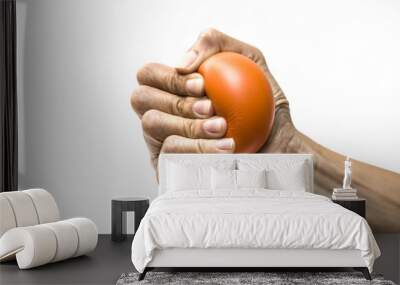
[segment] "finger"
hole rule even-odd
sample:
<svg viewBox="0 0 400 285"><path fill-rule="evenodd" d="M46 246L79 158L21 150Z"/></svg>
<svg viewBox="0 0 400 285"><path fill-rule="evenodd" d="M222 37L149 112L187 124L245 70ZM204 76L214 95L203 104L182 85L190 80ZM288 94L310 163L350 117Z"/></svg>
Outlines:
<svg viewBox="0 0 400 285"><path fill-rule="evenodd" d="M192 139L184 137L174 135L168 137L164 142L160 152L169 153L233 153L235 146L233 138L225 138L217 140L215 139Z"/></svg>
<svg viewBox="0 0 400 285"><path fill-rule="evenodd" d="M150 152L150 160L154 168L157 169L158 158L163 142L157 140L148 135L149 134L144 133L143 136L146 143Z"/></svg>
<svg viewBox="0 0 400 285"><path fill-rule="evenodd" d="M161 64L155 63L149 63L144 66L138 71L137 76L138 84L150 86L167 92L183 96L194 96L198 97L204 95L204 81L201 75L197 73L195 73L184 75L178 73L176 69Z"/></svg>
<svg viewBox="0 0 400 285"><path fill-rule="evenodd" d="M142 85L135 89L131 97L131 103L132 107L139 116L140 117L149 110L154 109L167 113L182 117L191 118L209 118L214 114L214 110L211 101L205 97L203 98L185 97L172 94L152 87Z"/></svg>
<svg viewBox="0 0 400 285"><path fill-rule="evenodd" d="M208 119L189 119L180 117L152 109L143 114L142 121L142 127L145 133L149 135L156 140L163 141L168 137L172 135L177 135L192 138L221 138L225 133L227 129L226 120L220 117L215 117Z"/></svg>
<svg viewBox="0 0 400 285"><path fill-rule="evenodd" d="M177 68L178 72L185 74L194 73L206 59L217 53L225 51L235 52L243 55L249 58L261 66L265 67L265 60L261 52L257 48L233 38L221 32L211 28L200 34L200 35L196 42L186 54Z"/></svg>
<svg viewBox="0 0 400 285"><path fill-rule="evenodd" d="M182 74L187 74L196 71L199 67L206 59L219 52L228 51L239 53L249 58L260 66L264 71L269 82L270 82L275 102L276 107L284 106L288 107L289 103L274 77L272 75L267 66L266 61L261 51L255 47L240 41L212 28L202 33L189 51L185 55L181 63L177 68L177 71Z"/></svg>

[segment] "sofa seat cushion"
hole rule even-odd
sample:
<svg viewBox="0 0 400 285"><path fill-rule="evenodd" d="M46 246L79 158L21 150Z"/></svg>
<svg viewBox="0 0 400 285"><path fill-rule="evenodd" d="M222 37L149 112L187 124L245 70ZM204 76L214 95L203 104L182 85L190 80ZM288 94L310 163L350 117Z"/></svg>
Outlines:
<svg viewBox="0 0 400 285"><path fill-rule="evenodd" d="M92 221L86 218L75 218L66 220L50 223L24 227L19 227L8 230L0 239L0 261L10 260L16 257L17 262L20 269L26 269L61 260L82 255L94 250L97 244L98 234L96 226Z"/></svg>

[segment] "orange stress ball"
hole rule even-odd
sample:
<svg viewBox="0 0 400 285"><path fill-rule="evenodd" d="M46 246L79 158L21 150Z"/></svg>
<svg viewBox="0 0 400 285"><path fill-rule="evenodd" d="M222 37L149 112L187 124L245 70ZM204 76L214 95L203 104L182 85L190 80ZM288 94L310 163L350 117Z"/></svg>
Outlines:
<svg viewBox="0 0 400 285"><path fill-rule="evenodd" d="M204 77L205 83L205 90L207 95L211 100L217 115L226 118L228 128L225 137L230 137L234 139L235 143L235 152L242 153L252 153L256 152L265 144L272 129L274 117L275 106L271 88L262 68L245 56L231 52L222 52L211 57L201 64L198 72Z"/></svg>

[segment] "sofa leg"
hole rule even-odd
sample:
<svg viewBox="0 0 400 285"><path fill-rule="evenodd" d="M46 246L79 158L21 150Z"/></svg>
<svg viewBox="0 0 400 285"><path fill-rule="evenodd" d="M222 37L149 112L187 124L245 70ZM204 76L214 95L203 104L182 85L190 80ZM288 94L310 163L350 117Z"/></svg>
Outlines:
<svg viewBox="0 0 400 285"><path fill-rule="evenodd" d="M371 276L367 267L357 267L353 269L356 269L354 270L360 271L362 272L366 280L372 280Z"/></svg>
<svg viewBox="0 0 400 285"><path fill-rule="evenodd" d="M144 279L146 274L148 270L146 267L143 272L139 274L138 281L140 281Z"/></svg>

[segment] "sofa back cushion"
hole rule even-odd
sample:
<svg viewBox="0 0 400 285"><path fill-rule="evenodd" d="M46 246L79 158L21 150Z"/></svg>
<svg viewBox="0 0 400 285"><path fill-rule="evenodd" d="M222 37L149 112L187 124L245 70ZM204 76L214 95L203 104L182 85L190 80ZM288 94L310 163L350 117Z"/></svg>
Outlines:
<svg viewBox="0 0 400 285"><path fill-rule="evenodd" d="M7 231L12 228L17 227L33 226L34 225L58 221L60 218L58 207L52 195L47 191L43 189L28 189L30 190L5 192L0 193L0 237Z"/></svg>

